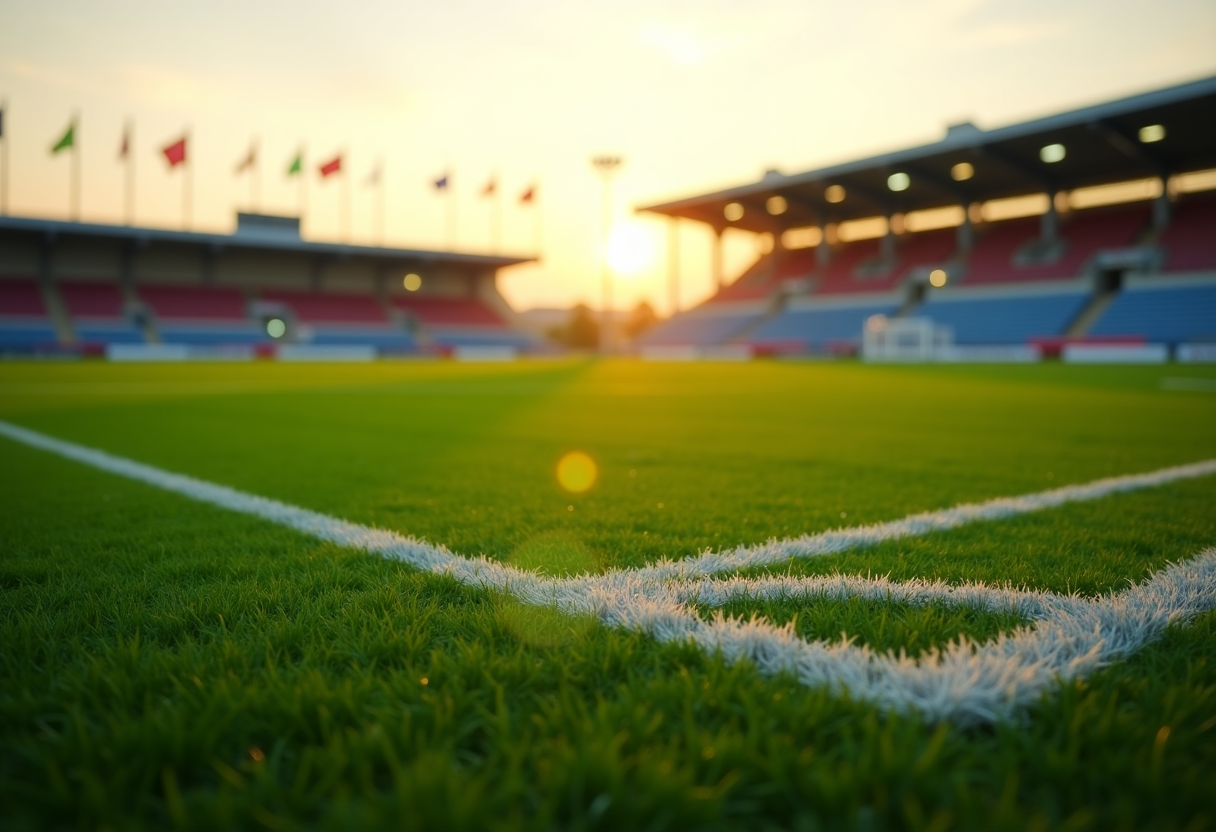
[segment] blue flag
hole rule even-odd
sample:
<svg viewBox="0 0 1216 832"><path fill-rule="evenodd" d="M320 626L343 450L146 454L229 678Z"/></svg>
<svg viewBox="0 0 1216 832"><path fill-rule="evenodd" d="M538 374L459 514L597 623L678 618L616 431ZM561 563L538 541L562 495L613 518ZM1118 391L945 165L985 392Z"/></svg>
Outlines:
<svg viewBox="0 0 1216 832"><path fill-rule="evenodd" d="M438 189L443 190L448 187L448 178L447 173L434 182L434 186Z"/></svg>

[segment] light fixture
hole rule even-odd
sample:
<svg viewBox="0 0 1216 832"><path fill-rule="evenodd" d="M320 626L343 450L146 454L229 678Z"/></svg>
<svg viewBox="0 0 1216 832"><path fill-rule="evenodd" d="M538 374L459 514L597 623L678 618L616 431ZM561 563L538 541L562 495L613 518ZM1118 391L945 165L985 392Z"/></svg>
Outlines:
<svg viewBox="0 0 1216 832"><path fill-rule="evenodd" d="M416 291L422 286L422 279L418 274L410 273L404 276L403 281L403 285L406 290L412 292Z"/></svg>
<svg viewBox="0 0 1216 832"><path fill-rule="evenodd" d="M932 286L938 288L945 286L948 279L948 275L946 271L942 269L933 269L929 275L929 281Z"/></svg>
<svg viewBox="0 0 1216 832"><path fill-rule="evenodd" d="M1060 162L1065 158L1066 150L1064 145L1057 143L1044 146L1040 150L1040 158L1044 163L1051 164Z"/></svg>
<svg viewBox="0 0 1216 832"><path fill-rule="evenodd" d="M888 188L894 192L901 192L908 189L910 185L910 177L907 173L901 172L897 172L890 175L887 180Z"/></svg>
<svg viewBox="0 0 1216 832"><path fill-rule="evenodd" d="M843 186L837 185L832 185L827 187L824 193L824 197L827 202L835 204L843 202L846 196L846 192Z"/></svg>
<svg viewBox="0 0 1216 832"><path fill-rule="evenodd" d="M779 195L775 195L768 198L766 202L766 208L769 214L775 216L780 215L785 213L788 207L787 199Z"/></svg>
<svg viewBox="0 0 1216 832"><path fill-rule="evenodd" d="M965 181L971 179L974 175L974 168L972 164L968 162L961 162L954 165L951 170L951 176L956 181Z"/></svg>
<svg viewBox="0 0 1216 832"><path fill-rule="evenodd" d="M726 204L723 211L725 217L728 221L733 222L740 220L744 214L744 207L739 203L734 202Z"/></svg>
<svg viewBox="0 0 1216 832"><path fill-rule="evenodd" d="M1166 130L1164 126L1160 124L1152 124L1140 128L1139 133L1139 140L1143 143L1153 143L1158 142L1164 139L1166 135Z"/></svg>

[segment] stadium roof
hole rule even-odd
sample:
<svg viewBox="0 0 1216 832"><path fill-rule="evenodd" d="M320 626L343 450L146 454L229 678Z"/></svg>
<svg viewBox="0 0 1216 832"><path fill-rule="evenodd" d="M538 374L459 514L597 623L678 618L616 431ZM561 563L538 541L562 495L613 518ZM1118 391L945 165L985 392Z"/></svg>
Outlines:
<svg viewBox="0 0 1216 832"><path fill-rule="evenodd" d="M280 252L338 259L363 258L404 264L411 263L496 269L531 261L528 257L510 257L307 241L299 237L298 219L242 214L238 218L238 230L232 234L219 234L8 216L0 216L0 233L24 232L49 239L66 238L88 238L124 241L141 247L158 243L193 245L207 248L217 253L232 249Z"/></svg>
<svg viewBox="0 0 1216 832"><path fill-rule="evenodd" d="M1164 89L989 131L967 124L952 126L940 142L792 175L771 171L759 182L675 201L641 207L636 210L705 222L719 230L732 226L757 233L1046 192L1055 192L1141 178L1164 176L1216 167L1216 76ZM785 212L776 216L766 209L768 199L780 195L787 204ZM972 177L959 182L951 173L960 162L971 165ZM829 203L825 192L833 185L844 187L844 200ZM906 188L897 192L888 185L893 174L906 174ZM742 216L730 221L724 213L732 202L742 206ZM1063 158L1051 163L1042 157L1052 158L1050 145L1063 145ZM1163 126L1165 137L1154 140L1161 130L1140 131Z"/></svg>

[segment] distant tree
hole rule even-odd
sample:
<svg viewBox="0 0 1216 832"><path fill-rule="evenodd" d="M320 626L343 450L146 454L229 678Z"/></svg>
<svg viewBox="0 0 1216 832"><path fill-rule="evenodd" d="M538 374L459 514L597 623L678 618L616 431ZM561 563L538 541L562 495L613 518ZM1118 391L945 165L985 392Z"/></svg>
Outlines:
<svg viewBox="0 0 1216 832"><path fill-rule="evenodd" d="M632 311L623 326L623 331L629 338L634 339L655 325L659 319L652 306L647 302L643 300Z"/></svg>
<svg viewBox="0 0 1216 832"><path fill-rule="evenodd" d="M570 316L566 324L562 326L552 328L548 332L549 337L556 342L575 349L596 349L599 343L600 327L592 310L584 304L580 303L571 309Z"/></svg>

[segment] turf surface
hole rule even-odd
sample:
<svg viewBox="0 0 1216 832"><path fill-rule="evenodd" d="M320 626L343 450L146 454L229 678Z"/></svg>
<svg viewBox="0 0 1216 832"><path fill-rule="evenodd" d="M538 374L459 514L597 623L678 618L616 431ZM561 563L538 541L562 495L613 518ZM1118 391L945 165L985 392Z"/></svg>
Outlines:
<svg viewBox="0 0 1216 832"><path fill-rule="evenodd" d="M515 605L500 597L158 491L0 439L0 820L6 828L816 828L1201 829L1216 826L1216 616L1210 614L1129 660L1046 698L1024 722L964 730L887 714L685 648ZM230 366L0 365L0 418L127 457L343 517L555 573L622 566L1087 480L1216 457L1216 395L1161 390L1161 376L1214 376L1210 370L1171 368L989 367L878 368L844 364L655 365L558 361L512 365ZM1108 592L1216 543L1216 478L1207 478L785 566L795 574L842 572L992 581L1057 591ZM801 634L918 652L965 634L982 640L1018 623L1010 617L953 609L829 601L736 605L729 612L795 621ZM558 458L578 448L599 462L600 481L585 495L564 493L553 475Z"/></svg>

